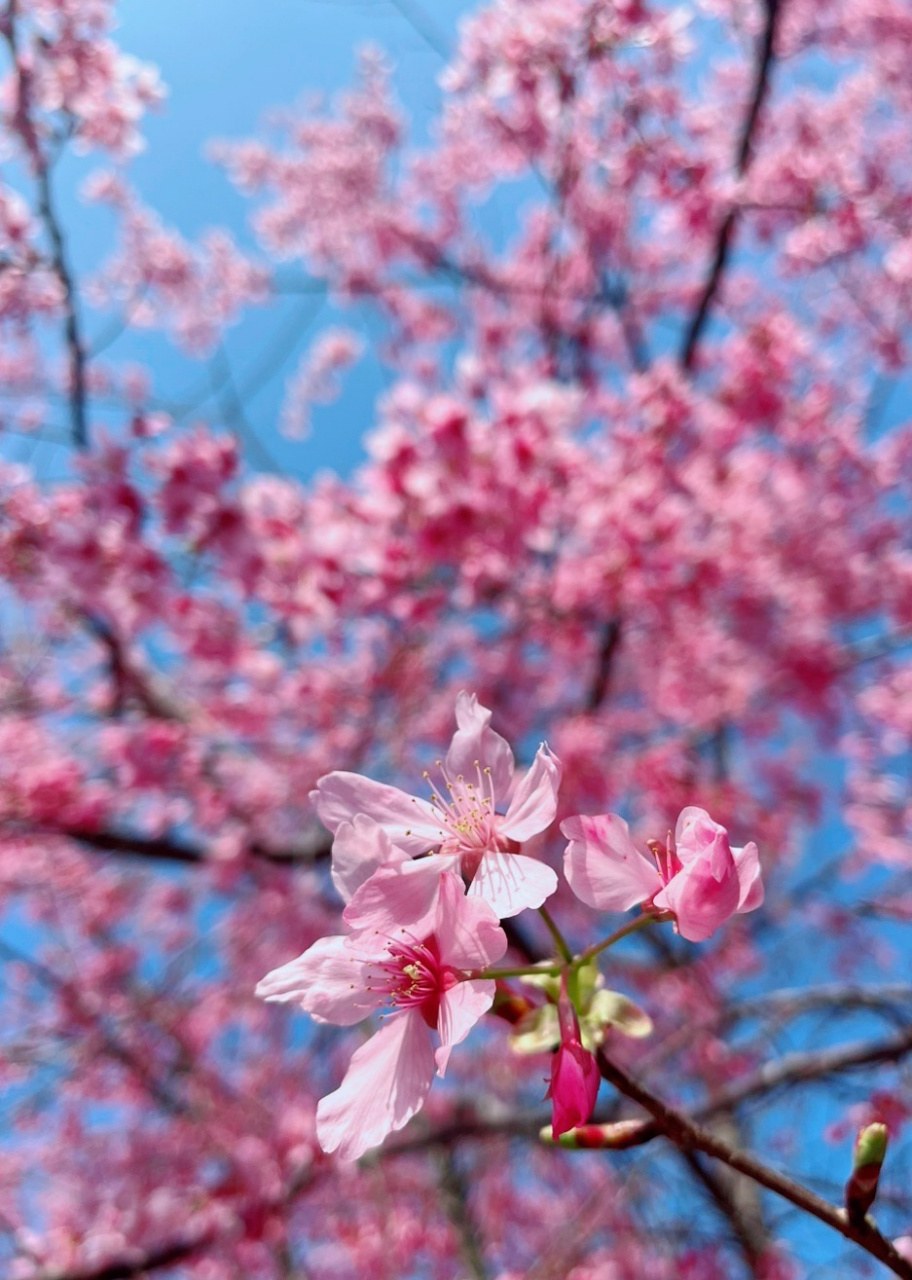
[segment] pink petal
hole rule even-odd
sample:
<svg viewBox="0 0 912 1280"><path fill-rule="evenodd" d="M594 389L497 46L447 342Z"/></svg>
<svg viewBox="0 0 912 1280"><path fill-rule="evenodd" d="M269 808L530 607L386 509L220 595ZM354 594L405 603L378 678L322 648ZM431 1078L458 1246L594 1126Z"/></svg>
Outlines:
<svg viewBox="0 0 912 1280"><path fill-rule="evenodd" d="M348 902L356 891L381 866L398 864L408 860L408 855L402 850L393 845L388 835L378 823L362 814L357 814L351 822L343 821L338 825L332 847L332 880L341 897Z"/></svg>
<svg viewBox="0 0 912 1280"><path fill-rule="evenodd" d="M718 879L727 874L731 863L731 850L726 829L714 821L705 810L690 805L682 810L676 823L675 842L678 859L685 866L695 859L709 860L712 868L712 874Z"/></svg>
<svg viewBox="0 0 912 1280"><path fill-rule="evenodd" d="M532 765L518 785L505 816L498 825L501 833L511 839L522 842L546 829L554 819L557 809L557 796L561 778L561 763L544 744L538 750Z"/></svg>
<svg viewBox="0 0 912 1280"><path fill-rule="evenodd" d="M341 1159L354 1160L371 1148L378 1146L389 1133L399 1130L421 1109L433 1079L435 1063L429 1032L419 1012L410 1011L393 1018L356 1051L340 1087L319 1102L317 1109L317 1136L323 1150L328 1153L336 1151Z"/></svg>
<svg viewBox="0 0 912 1280"><path fill-rule="evenodd" d="M662 885L657 869L636 848L630 838L627 823L615 813L596 816L579 815L561 822L561 831L570 841L564 855L565 875L575 895L586 904L603 911L624 911L651 898Z"/></svg>
<svg viewBox="0 0 912 1280"><path fill-rule="evenodd" d="M468 891L470 896L481 898L490 905L498 918L512 917L527 909L537 909L556 891L558 884L556 873L543 862L525 855L488 851L483 856Z"/></svg>
<svg viewBox="0 0 912 1280"><path fill-rule="evenodd" d="M418 855L438 846L445 837L431 803L407 794L399 789L350 772L335 771L320 779L315 790L310 794L318 815L326 827L335 834L342 822L351 822L357 814L367 815L382 827L395 845L410 855Z"/></svg>
<svg viewBox="0 0 912 1280"><path fill-rule="evenodd" d="M343 919L353 931L376 931L390 936L403 928L418 937L429 934L434 926L441 875L458 864L458 857L431 855L433 856L378 869L357 891L343 913Z"/></svg>
<svg viewBox="0 0 912 1280"><path fill-rule="evenodd" d="M493 713L478 703L476 695L460 692L456 704L457 730L452 740L445 762L447 776L454 782L461 775L468 781L476 781L476 766L490 771L490 778L495 795L506 796L514 772L514 759L512 751L507 741L488 726Z"/></svg>
<svg viewBox="0 0 912 1280"><path fill-rule="evenodd" d="M501 958L507 949L506 938L498 923L498 918L488 902L479 897L467 897L461 881L454 873L441 876L436 933L441 961L447 967L463 971L482 970Z"/></svg>
<svg viewBox="0 0 912 1280"><path fill-rule="evenodd" d="M671 910L675 915L679 933L689 941L698 942L708 939L738 908L740 885L733 859L728 872L718 879L710 859L697 859L687 865L655 896L654 905L660 910Z"/></svg>
<svg viewBox="0 0 912 1280"><path fill-rule="evenodd" d="M271 972L261 980L256 989L257 996L269 1001L278 1002L298 1001L303 1009L320 1020L340 1025L352 1025L363 1020L381 1001L365 989L363 974L368 960L353 954L344 935L319 938L305 953Z"/></svg>
<svg viewBox="0 0 912 1280"><path fill-rule="evenodd" d="M492 1005L495 993L495 984L493 980L474 979L457 983L441 996L438 1029L442 1042L435 1055L439 1076L444 1075L452 1047L461 1042Z"/></svg>
<svg viewBox="0 0 912 1280"><path fill-rule="evenodd" d="M737 912L741 913L752 911L764 902L764 890L759 862L759 851L755 842L750 842L742 848L732 850L740 884L740 894Z"/></svg>
<svg viewBox="0 0 912 1280"><path fill-rule="evenodd" d="M577 1041L563 1042L552 1059L552 1070L549 1094L552 1100L553 1114L553 1134L555 1138L571 1129L588 1122L595 1107L600 1083L600 1076L594 1056Z"/></svg>

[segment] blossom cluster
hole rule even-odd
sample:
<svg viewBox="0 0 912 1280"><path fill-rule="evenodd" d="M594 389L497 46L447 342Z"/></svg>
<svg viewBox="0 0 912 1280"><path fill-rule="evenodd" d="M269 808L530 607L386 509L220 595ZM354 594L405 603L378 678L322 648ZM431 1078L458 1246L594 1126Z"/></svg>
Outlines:
<svg viewBox="0 0 912 1280"><path fill-rule="evenodd" d="M543 743L528 770L517 779L511 746L490 725L493 712L464 692L456 702L456 732L435 777L425 771L429 800L359 775L336 771L321 778L312 797L319 816L333 834L332 879L345 901L345 934L320 938L303 954L265 976L256 992L268 1001L295 1001L317 1021L350 1027L381 1008L384 1026L355 1052L342 1085L317 1105L317 1136L323 1149L353 1160L405 1125L421 1109L435 1076L444 1076L451 1052L494 1005L497 978L517 975L544 986L551 1003L529 1011L518 1027L518 1051L549 1046L547 1009L556 1012L557 1028L548 1094L552 1100L555 1138L588 1121L594 1110L600 1078L594 1050L611 1024L633 1035L649 1034L649 1019L617 993L605 992L591 961L613 938L574 957L550 916L545 916L561 954L552 967L505 970L491 969L507 952L508 941L500 921L543 906L559 887L556 872L525 847L547 830L557 816L561 763ZM619 815L575 816L563 820L565 878L578 899L599 911L624 911L639 904L643 921L671 919L680 935L691 941L705 941L735 913L751 911L763 901L757 844L732 849L726 830L700 808L687 807L663 845L650 841L651 860L637 849Z"/></svg>

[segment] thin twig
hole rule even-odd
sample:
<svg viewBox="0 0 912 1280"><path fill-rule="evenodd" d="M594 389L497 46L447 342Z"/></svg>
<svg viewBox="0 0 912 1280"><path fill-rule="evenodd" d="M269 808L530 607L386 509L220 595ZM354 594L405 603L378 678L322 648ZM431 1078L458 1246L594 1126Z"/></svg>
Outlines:
<svg viewBox="0 0 912 1280"><path fill-rule="evenodd" d="M17 97L14 123L29 157L37 189L37 210L46 231L51 247L51 266L59 281L63 294L64 324L64 340L68 355L69 384L68 393L74 445L83 450L88 448L86 360L86 349L81 330L77 293L60 222L57 216L49 171L49 163L41 148L31 112L31 73L21 60L17 42L16 19L16 0L10 0L5 21L0 28L9 48L15 76Z"/></svg>
<svg viewBox="0 0 912 1280"><path fill-rule="evenodd" d="M756 132L762 107L768 92L775 47L777 22L781 9L781 0L766 0L766 21L759 45L753 91L737 148L735 165L737 176L743 177L750 166ZM732 248L735 230L740 211L733 207L728 212L718 230L713 259L701 294L687 331L680 359L683 368L689 372L694 368L700 341L712 307L723 280Z"/></svg>

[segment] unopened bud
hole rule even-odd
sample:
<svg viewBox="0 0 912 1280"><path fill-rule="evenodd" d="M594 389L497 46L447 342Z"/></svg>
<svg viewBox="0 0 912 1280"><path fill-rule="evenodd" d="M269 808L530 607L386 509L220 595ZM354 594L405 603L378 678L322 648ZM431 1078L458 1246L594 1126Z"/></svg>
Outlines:
<svg viewBox="0 0 912 1280"><path fill-rule="evenodd" d="M886 1123L876 1122L865 1126L859 1132L853 1152L853 1171L847 1183L845 1196L847 1213L850 1221L856 1224L863 1222L877 1194L880 1173L887 1149L888 1131Z"/></svg>
<svg viewBox="0 0 912 1280"><path fill-rule="evenodd" d="M865 1166L874 1165L880 1166L884 1162L888 1141L888 1130L886 1124L882 1122L874 1122L865 1126L860 1130L856 1140L853 1155L853 1170L857 1171Z"/></svg>
<svg viewBox="0 0 912 1280"><path fill-rule="evenodd" d="M623 1150L646 1143L656 1135L657 1129L654 1122L643 1120L626 1120L604 1124L591 1124L575 1127L555 1138L552 1125L544 1126L540 1131L540 1139L546 1143L572 1149L600 1149Z"/></svg>

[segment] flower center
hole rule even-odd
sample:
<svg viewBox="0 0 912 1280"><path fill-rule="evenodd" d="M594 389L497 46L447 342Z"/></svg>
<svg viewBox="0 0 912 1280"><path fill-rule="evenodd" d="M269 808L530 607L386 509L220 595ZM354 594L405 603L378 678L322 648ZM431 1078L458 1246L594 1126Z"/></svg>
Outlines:
<svg viewBox="0 0 912 1280"><path fill-rule="evenodd" d="M436 761L443 779L443 789L438 788L427 771L423 775L431 789L431 803L440 821L442 841L441 853L464 854L463 872L470 880L477 869L481 856L486 850L498 848L501 844L497 832L497 818L491 771L489 767L482 768L479 761L475 761L475 778L467 780L461 773L454 780L448 776L441 761Z"/></svg>
<svg viewBox="0 0 912 1280"><path fill-rule="evenodd" d="M658 840L647 840L646 843L652 853L663 886L667 885L671 880L682 869L682 864L677 854L673 838L669 831L664 849Z"/></svg>
<svg viewBox="0 0 912 1280"><path fill-rule="evenodd" d="M456 973L441 962L435 937L431 936L422 942L392 942L383 960L378 963L368 980L368 985L383 992L396 1010L417 1008L429 1027L436 1029L441 995L458 981Z"/></svg>

